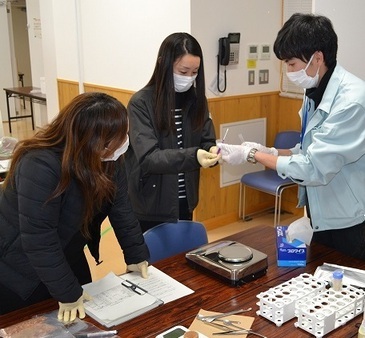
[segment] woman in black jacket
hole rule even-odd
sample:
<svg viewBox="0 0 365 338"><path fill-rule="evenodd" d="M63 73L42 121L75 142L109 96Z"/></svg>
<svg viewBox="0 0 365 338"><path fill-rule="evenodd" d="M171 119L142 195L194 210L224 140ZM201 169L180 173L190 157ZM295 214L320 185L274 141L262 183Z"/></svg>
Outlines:
<svg viewBox="0 0 365 338"><path fill-rule="evenodd" d="M138 221L132 210L127 192L127 179L122 154L127 150L129 142L128 135L128 120L126 108L116 99L101 93L86 93L78 96L64 108L50 125L40 131L32 138L20 141L15 148L10 169L2 189L0 199L0 315L52 297L59 302L59 319L67 322L76 318L77 312L80 319L85 316L83 302L87 297L83 292L81 285L91 281L91 275L84 251L85 244L89 245L90 250L98 263L99 257L98 249L100 238L100 227L103 220L108 216L130 270L140 270L143 276L147 277L147 261L149 254Z"/></svg>
<svg viewBox="0 0 365 338"><path fill-rule="evenodd" d="M143 231L163 222L175 222L179 219L191 220L193 211L198 203L200 167L214 166L220 157L217 153L216 140L214 128L208 109L205 93L205 84L202 49L196 39L187 33L175 33L168 36L161 45L153 74L147 85L133 96L128 105L128 110L130 121L130 134L131 145L126 155L126 162L128 177L129 191L133 208L140 222Z"/></svg>

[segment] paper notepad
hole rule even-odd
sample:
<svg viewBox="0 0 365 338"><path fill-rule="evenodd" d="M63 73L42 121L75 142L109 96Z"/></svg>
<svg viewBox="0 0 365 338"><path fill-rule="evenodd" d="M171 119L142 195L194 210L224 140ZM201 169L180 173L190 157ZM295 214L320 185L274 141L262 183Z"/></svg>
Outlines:
<svg viewBox="0 0 365 338"><path fill-rule="evenodd" d="M163 304L163 301L147 292L125 278L128 274L119 277L111 272L100 280L83 285L84 289L93 299L84 303L86 313L91 317L106 327L111 327L119 324L136 317L158 306Z"/></svg>

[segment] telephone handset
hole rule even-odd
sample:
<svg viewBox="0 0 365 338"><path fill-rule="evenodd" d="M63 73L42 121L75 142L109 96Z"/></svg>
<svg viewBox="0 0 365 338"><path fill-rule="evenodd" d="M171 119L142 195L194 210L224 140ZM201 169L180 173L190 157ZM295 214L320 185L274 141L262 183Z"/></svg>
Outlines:
<svg viewBox="0 0 365 338"><path fill-rule="evenodd" d="M224 37L219 39L219 47L218 58L220 65L227 65L238 64L239 60L239 51L240 33L230 33L229 32L228 37Z"/></svg>
<svg viewBox="0 0 365 338"><path fill-rule="evenodd" d="M230 56L230 41L228 37L224 37L219 39L219 50L218 54L219 64L222 65L227 65L229 64Z"/></svg>
<svg viewBox="0 0 365 338"><path fill-rule="evenodd" d="M219 38L219 44L217 74L217 88L219 92L223 93L226 89L226 70L224 70L224 89L221 90L219 85L220 81L219 82L220 65L225 66L229 65L238 64L239 60L239 51L240 33L229 33L227 37Z"/></svg>

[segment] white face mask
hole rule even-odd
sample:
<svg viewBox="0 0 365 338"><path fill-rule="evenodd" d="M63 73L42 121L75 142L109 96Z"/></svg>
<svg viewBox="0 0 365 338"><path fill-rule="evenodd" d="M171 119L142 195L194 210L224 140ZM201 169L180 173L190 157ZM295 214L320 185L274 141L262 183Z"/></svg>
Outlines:
<svg viewBox="0 0 365 338"><path fill-rule="evenodd" d="M173 73L174 79L174 83L175 91L178 92L185 92L189 90L193 84L197 76L198 75L192 76L186 76Z"/></svg>
<svg viewBox="0 0 365 338"><path fill-rule="evenodd" d="M306 71L310 64L314 56L314 54L313 54L305 68L295 72L287 72L286 74L290 81L299 86L303 88L313 88L317 86L318 85L319 77L319 67L316 74L314 77L309 76L306 72Z"/></svg>
<svg viewBox="0 0 365 338"><path fill-rule="evenodd" d="M103 161L116 161L120 156L126 152L129 146L129 137L127 134L127 138L126 140L120 147L116 149L112 156L105 158L100 159Z"/></svg>

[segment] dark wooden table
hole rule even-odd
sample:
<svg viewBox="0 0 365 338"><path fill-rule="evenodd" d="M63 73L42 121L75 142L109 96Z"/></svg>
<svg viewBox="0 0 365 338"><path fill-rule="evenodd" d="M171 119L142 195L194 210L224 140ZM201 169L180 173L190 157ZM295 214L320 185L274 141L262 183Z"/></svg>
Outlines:
<svg viewBox="0 0 365 338"><path fill-rule="evenodd" d="M34 129L34 121L33 102L36 102L44 104L46 103L46 95L41 92L40 88L29 86L25 86L27 87L22 87L4 88L5 94L6 92L7 106L8 119L9 127L9 132L12 133L11 124L11 120L15 119L19 119L31 117L33 131ZM29 115L21 115L11 116L9 102L9 97L19 97L30 101L30 110L31 110Z"/></svg>
<svg viewBox="0 0 365 338"><path fill-rule="evenodd" d="M295 338L314 337L308 333L295 327L296 318L289 321L278 327L272 322L256 314L259 308L257 304L258 300L257 295L269 289L305 272L313 274L317 267L325 262L365 269L365 261L350 258L330 248L314 243L308 248L307 259L307 266L300 268L289 268L277 267L275 240L275 232L273 227L263 226L258 226L227 237L227 239L234 240L250 246L267 254L269 263L267 275L239 287L232 287L227 283L198 269L193 268L187 263L184 253L158 262L154 266L195 291L194 293L164 305L116 327L121 337L154 337L158 334L176 325L190 326L200 309L211 311L225 312L241 308L253 307L253 311L246 315L255 317L252 329L270 338ZM4 315L0 317L0 326L3 327L14 324L38 314L48 312L57 309L57 302L50 300ZM361 322L362 317L358 316L340 328L330 333L325 337L357 338L357 324ZM88 321L103 329L106 329L87 316Z"/></svg>

